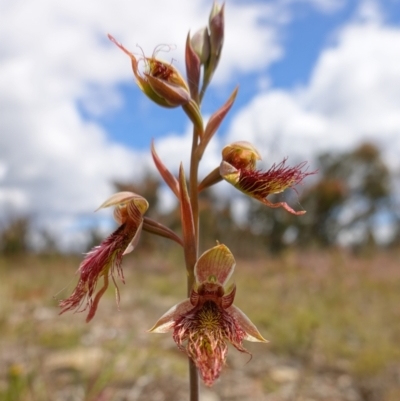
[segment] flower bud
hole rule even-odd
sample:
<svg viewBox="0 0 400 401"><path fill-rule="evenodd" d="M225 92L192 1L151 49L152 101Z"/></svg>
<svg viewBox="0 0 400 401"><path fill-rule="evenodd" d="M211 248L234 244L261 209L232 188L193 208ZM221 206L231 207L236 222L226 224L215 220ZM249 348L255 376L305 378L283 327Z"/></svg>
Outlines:
<svg viewBox="0 0 400 401"><path fill-rule="evenodd" d="M224 4L221 6L215 2L211 11L209 19L210 37L211 53L216 56L217 62L218 62L222 48L224 40Z"/></svg>
<svg viewBox="0 0 400 401"><path fill-rule="evenodd" d="M198 56L200 60L201 64L205 65L209 58L210 54L210 39L207 27L203 27L195 33L191 39L191 44L193 49Z"/></svg>
<svg viewBox="0 0 400 401"><path fill-rule="evenodd" d="M216 69L218 65L222 50L224 39L224 5L220 6L215 2L211 11L209 18L209 32L210 52L209 57L204 67L203 92L209 84Z"/></svg>

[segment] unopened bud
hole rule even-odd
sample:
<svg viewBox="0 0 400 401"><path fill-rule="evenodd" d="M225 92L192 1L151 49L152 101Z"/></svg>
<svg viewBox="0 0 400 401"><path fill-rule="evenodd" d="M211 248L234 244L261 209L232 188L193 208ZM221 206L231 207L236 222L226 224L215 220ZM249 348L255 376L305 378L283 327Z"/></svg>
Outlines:
<svg viewBox="0 0 400 401"><path fill-rule="evenodd" d="M210 39L207 27L205 27L199 30L195 33L191 39L191 44L193 49L198 56L200 60L201 64L205 64L208 60L210 55Z"/></svg>
<svg viewBox="0 0 400 401"><path fill-rule="evenodd" d="M221 6L214 2L210 15L209 19L210 39L211 53L215 56L217 64L218 63L224 40L224 5Z"/></svg>

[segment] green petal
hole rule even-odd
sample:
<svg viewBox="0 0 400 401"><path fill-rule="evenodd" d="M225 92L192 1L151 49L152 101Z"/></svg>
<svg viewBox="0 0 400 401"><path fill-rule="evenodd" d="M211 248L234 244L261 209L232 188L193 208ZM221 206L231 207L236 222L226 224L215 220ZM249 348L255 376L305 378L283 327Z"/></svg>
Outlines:
<svg viewBox="0 0 400 401"><path fill-rule="evenodd" d="M211 278L223 286L228 281L234 270L236 262L230 250L224 244L219 244L202 254L195 265L195 275L197 283L203 283L209 281Z"/></svg>

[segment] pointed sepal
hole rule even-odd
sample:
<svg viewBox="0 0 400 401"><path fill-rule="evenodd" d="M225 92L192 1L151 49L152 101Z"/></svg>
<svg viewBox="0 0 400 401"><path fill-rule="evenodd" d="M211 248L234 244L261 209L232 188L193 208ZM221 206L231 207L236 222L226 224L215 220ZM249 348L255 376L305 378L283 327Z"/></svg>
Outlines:
<svg viewBox="0 0 400 401"><path fill-rule="evenodd" d="M234 102L238 92L238 86L233 92L225 104L212 115L209 120L206 127L199 147L199 151L203 153L206 147L220 126L225 117L231 108Z"/></svg>
<svg viewBox="0 0 400 401"><path fill-rule="evenodd" d="M144 74L153 90L160 98L164 99L167 104L171 107L175 107L182 106L189 102L190 98L190 94L186 89L170 83L166 81L153 76L149 74Z"/></svg>
<svg viewBox="0 0 400 401"><path fill-rule="evenodd" d="M147 331L153 333L165 333L172 329L174 325L175 320L176 320L182 315L193 309L193 305L191 304L190 300L186 299L170 308L155 324L152 328Z"/></svg>
<svg viewBox="0 0 400 401"><path fill-rule="evenodd" d="M151 152L153 160L157 169L165 182L169 187L178 199L180 198L179 189L179 185L178 181L175 177L168 169L161 160L156 152L154 144L154 140L151 143Z"/></svg>
<svg viewBox="0 0 400 401"><path fill-rule="evenodd" d="M256 327L246 315L239 308L232 304L227 310L230 315L234 317L246 334L244 338L245 340L253 342L260 342L267 343L269 340L264 339Z"/></svg>
<svg viewBox="0 0 400 401"><path fill-rule="evenodd" d="M181 163L179 172L180 200L181 220L182 224L183 240L185 245L184 248L185 252L186 266L194 266L196 262L197 246L194 224L193 215L184 172L182 164Z"/></svg>
<svg viewBox="0 0 400 401"><path fill-rule="evenodd" d="M197 103L198 100L198 95L200 76L200 59L192 47L190 36L190 32L188 34L186 42L185 59L187 78L191 96Z"/></svg>
<svg viewBox="0 0 400 401"><path fill-rule="evenodd" d="M159 223L152 219L148 217L144 217L143 228L143 230L162 237L170 239L174 241L180 245L183 246L183 242L181 238L173 231L167 227L160 223Z"/></svg>

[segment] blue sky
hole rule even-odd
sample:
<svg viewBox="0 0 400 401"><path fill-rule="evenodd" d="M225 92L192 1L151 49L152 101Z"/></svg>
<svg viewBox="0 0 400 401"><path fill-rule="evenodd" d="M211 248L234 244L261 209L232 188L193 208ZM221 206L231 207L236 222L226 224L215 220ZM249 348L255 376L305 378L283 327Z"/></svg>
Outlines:
<svg viewBox="0 0 400 401"><path fill-rule="evenodd" d="M294 4L291 11L293 15L291 22L285 27L281 40L285 55L257 73L240 74L235 78L241 88L235 106L239 108L249 102L258 90L259 80L267 76L271 87L289 89L299 85L304 85L308 82L314 66L323 48L329 44L336 31L355 16L361 2L353 1L342 2L337 1L338 6L332 10L326 11L306 2ZM123 99L123 107L93 118L104 127L114 140L142 150L148 149L150 138L159 138L171 132L184 132L186 124L185 115L180 109L170 110L163 109L150 103L138 108L142 95L132 82L119 85L118 90ZM204 103L204 114L210 114L221 105L229 94L229 89L212 86ZM379 3L385 15L385 19L388 24L398 25L400 21L400 2L387 0ZM230 113L221 129L222 136L232 118ZM90 115L81 109L83 118L91 119ZM168 54L164 54L164 58L168 59Z"/></svg>
<svg viewBox="0 0 400 401"><path fill-rule="evenodd" d="M236 107L242 106L248 102L258 90L258 81L264 76L268 76L273 88L290 88L296 85L306 83L321 50L328 41L333 32L342 24L349 20L356 10L356 2L345 4L334 12L324 13L309 5L295 5L293 13L297 15L281 35L285 53L282 58L256 74L241 74L236 77L240 90L236 103ZM183 132L186 124L184 113L180 109L166 110L152 104L137 106L142 95L135 86L133 82L120 85L118 90L124 99L123 107L97 117L95 121L102 125L115 140L136 148L146 149L149 145L149 138L158 138L170 132ZM211 86L203 106L206 114L210 114L223 103L229 92L226 88ZM89 119L92 117L82 109L82 115ZM230 114L225 122L229 124ZM164 58L168 59L168 54L164 54Z"/></svg>
<svg viewBox="0 0 400 401"><path fill-rule="evenodd" d="M333 12L322 12L309 4L298 4L293 6L293 19L282 34L282 42L285 53L281 58L257 73L245 74L238 74L235 78L240 87L240 91L235 107L240 107L246 104L258 90L259 80L267 76L273 88L290 88L297 85L306 83L321 50L328 41L333 32L342 24L349 20L355 12L357 6L356 2L348 2ZM118 86L117 90L123 99L123 105L119 108L98 116L91 116L81 104L80 111L85 119L92 120L104 127L112 138L117 141L132 147L144 150L149 147L150 138L159 138L171 132L184 132L187 123L184 114L181 109L167 110L151 103L145 104L139 91L133 82L127 82ZM211 86L204 103L203 108L205 114L210 114L221 105L229 94L229 88ZM222 135L231 118L230 114L221 130ZM167 53L160 56L166 59L175 56ZM122 57L118 53L116 48L115 57Z"/></svg>
<svg viewBox="0 0 400 401"><path fill-rule="evenodd" d="M6 0L0 4L0 37L8 39L0 41L0 218L2 222L11 214L30 213L37 224L54 232L63 244L78 243L82 224L102 224L110 218L107 212L93 215L93 211L112 191L112 180L138 181L150 169L154 171L148 151L151 138L155 138L158 153L174 172L180 160L187 164L190 144L190 126L181 109L163 109L151 103L136 86L127 56L106 39L109 32L130 50L138 52L137 44L149 55L159 43L173 44L177 49L159 55L184 72L183 52L186 35L206 25L211 4L211 0L151 0L139 3L131 0L110 1L46 0L14 2ZM203 113L209 115L224 103L234 88L239 85L239 94L231 111L206 153L200 172L202 176L219 164L221 147L232 141L249 140L259 149L266 166L288 156L294 162L308 159L313 166L315 155L323 151L348 150L365 140L376 141L391 169L399 170L400 130L400 0L279 0L263 1L227 0L226 5L226 38L220 65L204 102ZM172 200L166 195L166 205Z"/></svg>

